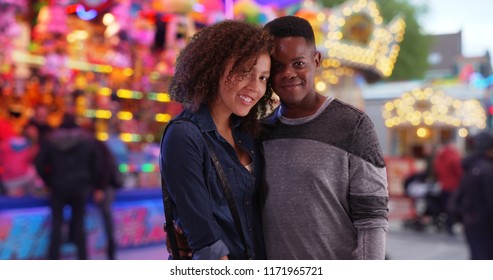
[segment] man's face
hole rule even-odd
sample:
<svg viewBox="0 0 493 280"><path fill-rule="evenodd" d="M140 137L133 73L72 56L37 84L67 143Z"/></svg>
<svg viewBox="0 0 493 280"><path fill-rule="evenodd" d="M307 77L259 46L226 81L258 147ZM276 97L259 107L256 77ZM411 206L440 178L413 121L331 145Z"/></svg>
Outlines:
<svg viewBox="0 0 493 280"><path fill-rule="evenodd" d="M315 95L314 82L315 73L320 64L320 53L316 51L313 44L308 44L303 37L288 37L276 39L276 46L275 53L272 57L271 82L275 92L280 98L283 103L288 104L298 104L302 102L309 96Z"/></svg>

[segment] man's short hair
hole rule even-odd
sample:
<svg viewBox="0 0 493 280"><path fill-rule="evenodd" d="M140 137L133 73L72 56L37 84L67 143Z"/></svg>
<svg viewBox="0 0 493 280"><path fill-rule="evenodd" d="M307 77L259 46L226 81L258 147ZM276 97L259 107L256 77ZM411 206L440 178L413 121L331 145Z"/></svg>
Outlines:
<svg viewBox="0 0 493 280"><path fill-rule="evenodd" d="M265 27L273 36L277 38L294 37L303 37L309 43L315 43L315 39L314 32L312 27L308 21L302 18L294 16L284 16L275 19L267 23Z"/></svg>

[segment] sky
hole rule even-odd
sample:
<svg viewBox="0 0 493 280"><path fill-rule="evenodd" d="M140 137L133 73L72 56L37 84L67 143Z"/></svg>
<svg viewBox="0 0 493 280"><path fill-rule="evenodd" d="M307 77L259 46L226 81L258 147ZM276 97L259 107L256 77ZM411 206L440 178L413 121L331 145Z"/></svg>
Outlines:
<svg viewBox="0 0 493 280"><path fill-rule="evenodd" d="M411 3L421 4L426 2L428 6L428 13L418 18L425 32L429 34L440 34L455 33L462 30L462 54L467 57L470 56L483 56L487 50L493 55L493 0L410 0Z"/></svg>

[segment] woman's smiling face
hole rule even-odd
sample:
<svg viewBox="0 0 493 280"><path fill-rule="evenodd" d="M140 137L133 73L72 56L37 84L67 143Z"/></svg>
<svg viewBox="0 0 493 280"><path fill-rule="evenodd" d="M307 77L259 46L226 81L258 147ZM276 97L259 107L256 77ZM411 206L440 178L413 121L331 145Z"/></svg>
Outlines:
<svg viewBox="0 0 493 280"><path fill-rule="evenodd" d="M228 76L230 73L233 66L233 60L229 61L222 76L221 76L219 84L219 92L217 100L212 105L214 111L219 109L219 110L231 113L240 116L246 116L252 108L263 96L266 92L268 81L270 74L271 61L270 56L266 53L260 55L252 69L233 73L230 80L228 80Z"/></svg>

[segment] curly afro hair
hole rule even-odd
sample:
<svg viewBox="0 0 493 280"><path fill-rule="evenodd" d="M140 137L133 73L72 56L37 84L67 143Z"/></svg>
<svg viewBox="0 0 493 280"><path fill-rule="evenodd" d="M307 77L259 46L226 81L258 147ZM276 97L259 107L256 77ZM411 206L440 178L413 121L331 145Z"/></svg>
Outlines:
<svg viewBox="0 0 493 280"><path fill-rule="evenodd" d="M175 72L169 87L169 92L172 98L181 103L189 110L195 111L203 104L211 104L218 96L220 79L224 72L228 62L233 58L233 66L227 78L229 83L237 83L231 78L236 74L241 77L245 70L253 68L259 56L265 53L272 55L274 43L272 35L258 26L244 22L228 20L205 27L195 34L187 45L180 53L177 58ZM265 94L244 119L243 126L254 135L258 135L259 131L258 119L266 115L268 111L272 109L272 90L269 84Z"/></svg>

